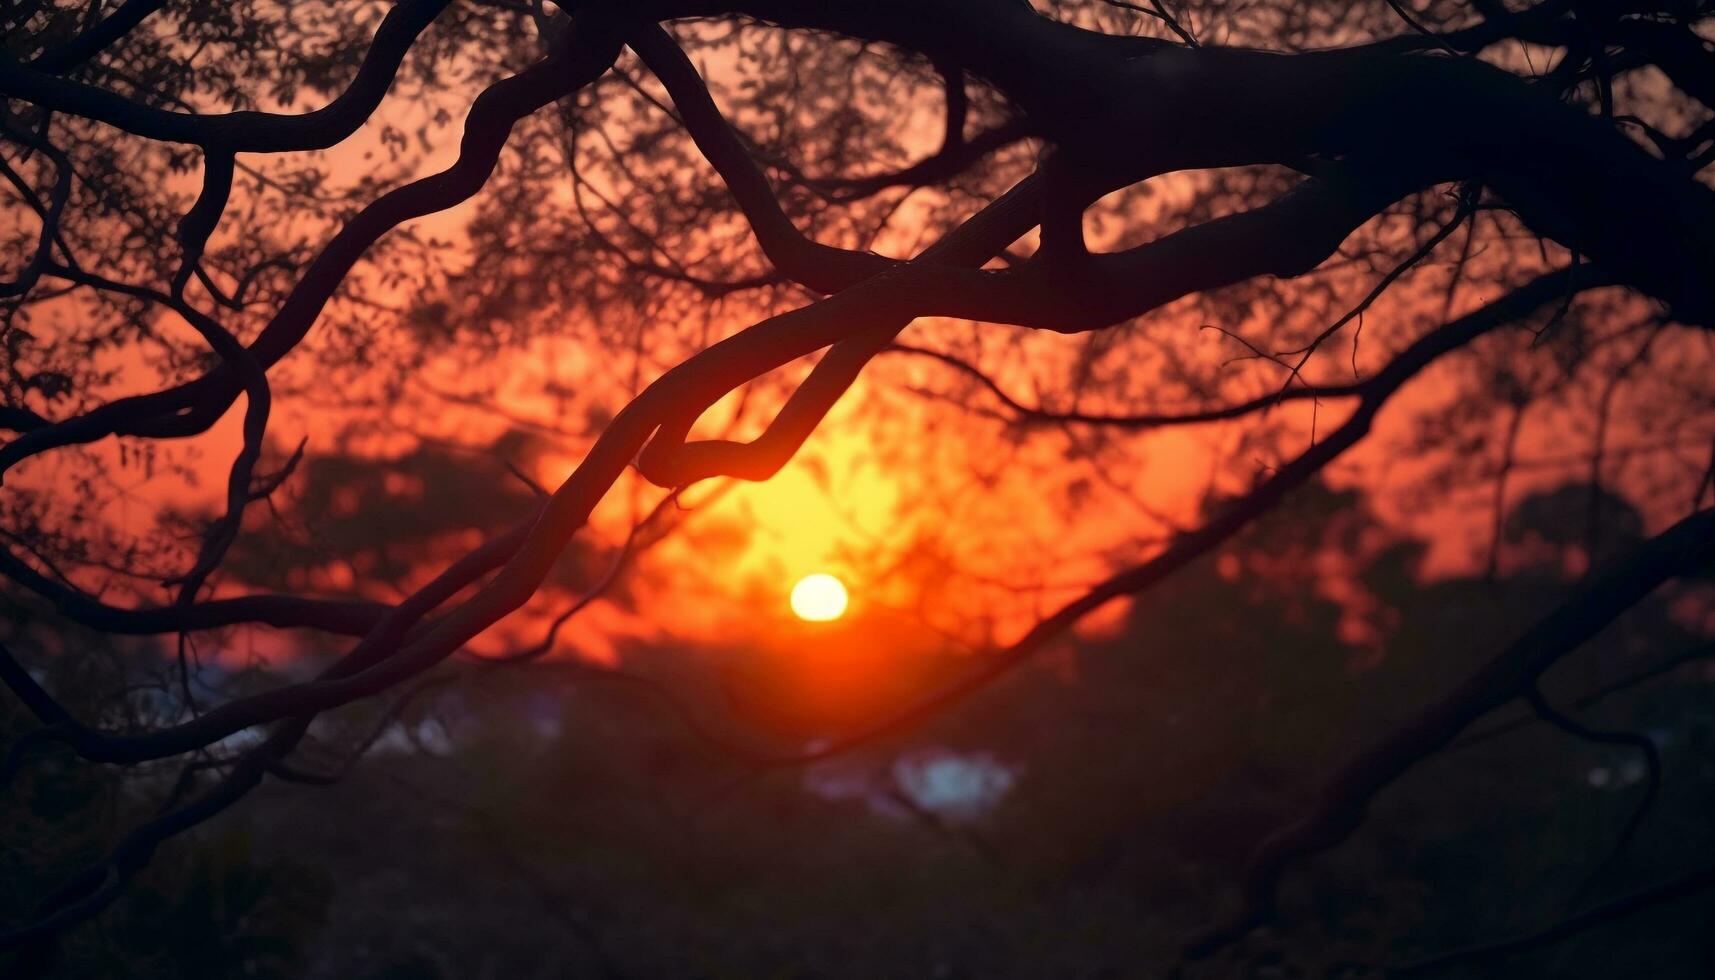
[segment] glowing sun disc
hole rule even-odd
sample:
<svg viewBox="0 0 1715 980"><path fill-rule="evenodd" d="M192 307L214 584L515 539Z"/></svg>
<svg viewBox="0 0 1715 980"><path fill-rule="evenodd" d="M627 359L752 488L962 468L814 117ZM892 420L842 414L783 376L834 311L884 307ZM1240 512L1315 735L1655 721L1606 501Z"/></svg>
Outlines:
<svg viewBox="0 0 1715 980"><path fill-rule="evenodd" d="M790 604L793 611L799 618L812 622L825 622L837 619L845 612L848 602L848 596L844 585L834 576L822 572L804 577L793 587L790 597Z"/></svg>

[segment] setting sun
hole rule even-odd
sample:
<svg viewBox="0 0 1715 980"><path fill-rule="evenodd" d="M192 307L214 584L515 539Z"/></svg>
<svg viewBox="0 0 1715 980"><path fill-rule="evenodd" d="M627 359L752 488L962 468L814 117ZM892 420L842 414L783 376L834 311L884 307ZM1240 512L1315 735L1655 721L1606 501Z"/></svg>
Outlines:
<svg viewBox="0 0 1715 980"><path fill-rule="evenodd" d="M837 619L845 612L848 602L847 592L843 584L833 576L822 572L804 577L796 584L791 592L790 603L793 612L801 619L813 622L825 622Z"/></svg>

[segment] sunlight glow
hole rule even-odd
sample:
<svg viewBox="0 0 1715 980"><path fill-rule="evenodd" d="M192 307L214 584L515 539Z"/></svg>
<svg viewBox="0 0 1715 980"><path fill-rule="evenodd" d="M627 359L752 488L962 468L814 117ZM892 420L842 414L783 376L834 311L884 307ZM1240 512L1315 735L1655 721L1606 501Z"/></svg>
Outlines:
<svg viewBox="0 0 1715 980"><path fill-rule="evenodd" d="M793 611L800 619L812 622L825 622L837 619L845 612L848 602L847 592L843 584L833 576L822 572L804 577L791 589L790 604Z"/></svg>

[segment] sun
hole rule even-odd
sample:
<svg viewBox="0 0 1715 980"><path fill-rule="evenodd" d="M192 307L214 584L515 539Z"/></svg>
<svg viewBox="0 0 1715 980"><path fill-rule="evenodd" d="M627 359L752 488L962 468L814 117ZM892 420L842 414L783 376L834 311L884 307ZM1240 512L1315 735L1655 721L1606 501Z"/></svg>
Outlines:
<svg viewBox="0 0 1715 980"><path fill-rule="evenodd" d="M829 574L819 573L804 577L793 587L790 597L790 604L794 613L803 620L813 622L825 622L837 619L845 612L848 604L848 593L840 580Z"/></svg>

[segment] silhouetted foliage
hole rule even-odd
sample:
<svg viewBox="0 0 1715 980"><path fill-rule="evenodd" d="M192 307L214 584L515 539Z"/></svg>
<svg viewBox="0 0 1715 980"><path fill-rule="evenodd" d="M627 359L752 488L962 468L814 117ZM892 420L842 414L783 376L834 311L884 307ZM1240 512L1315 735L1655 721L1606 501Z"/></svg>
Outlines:
<svg viewBox="0 0 1715 980"><path fill-rule="evenodd" d="M1690 922L1709 911L1711 568L1715 566L1715 276L1715 7L1706 1L756 0L745 2L25 0L0 15L0 582L6 967L26 974L803 976L1486 975L1486 970L1702 976L1715 954ZM771 611L792 568L769 538L812 525L860 593L846 621L793 625ZM800 480L799 498L746 496L769 480Z"/></svg>

